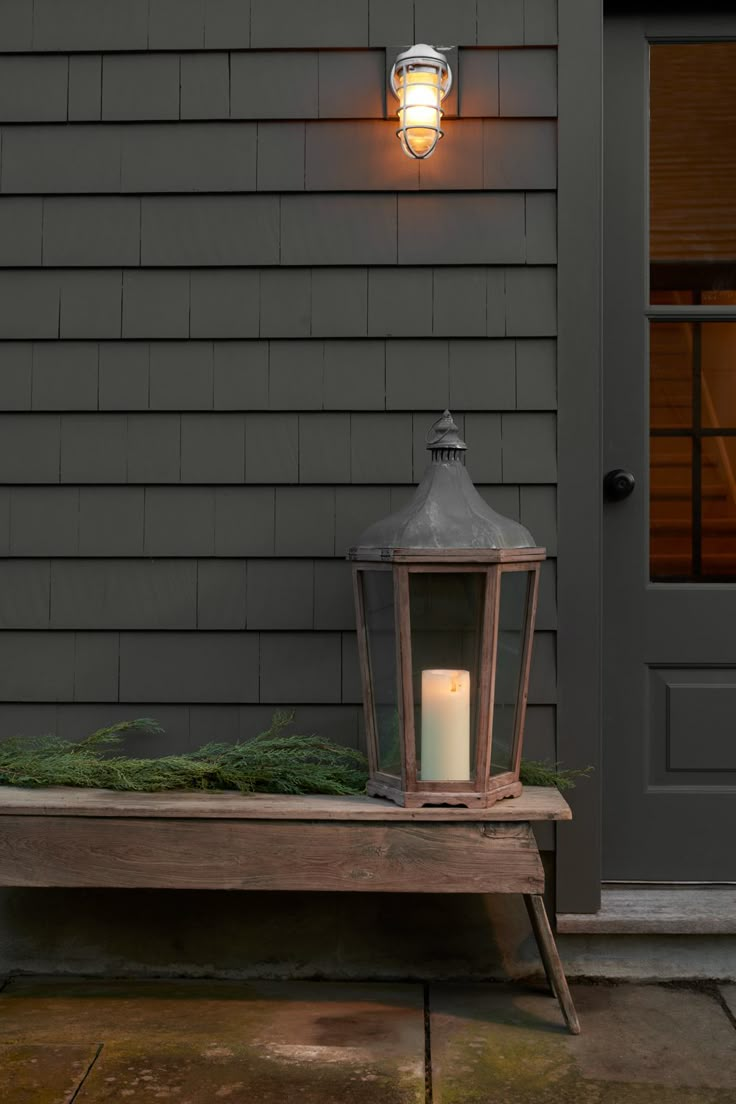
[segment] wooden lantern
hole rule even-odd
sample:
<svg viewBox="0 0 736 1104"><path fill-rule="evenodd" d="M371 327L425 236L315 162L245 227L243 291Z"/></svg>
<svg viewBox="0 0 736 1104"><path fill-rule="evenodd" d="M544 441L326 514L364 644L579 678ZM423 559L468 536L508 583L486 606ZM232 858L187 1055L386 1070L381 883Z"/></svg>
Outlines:
<svg viewBox="0 0 736 1104"><path fill-rule="evenodd" d="M407 807L442 804L487 807L500 798L521 794L519 776L540 565L546 555L523 526L494 512L477 493L464 464L466 447L448 410L427 434L431 461L409 505L367 529L351 552L369 765L368 793Z"/></svg>

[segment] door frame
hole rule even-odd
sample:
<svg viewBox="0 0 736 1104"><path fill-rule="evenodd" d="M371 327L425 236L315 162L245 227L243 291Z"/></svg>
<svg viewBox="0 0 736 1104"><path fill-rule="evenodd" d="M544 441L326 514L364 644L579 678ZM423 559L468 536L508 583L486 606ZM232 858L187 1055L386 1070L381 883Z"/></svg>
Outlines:
<svg viewBox="0 0 736 1104"><path fill-rule="evenodd" d="M601 889L601 764L602 742L601 703L601 536L602 514L601 475L601 335L603 112L603 0L558 0L558 513L557 756L566 767L592 767L594 772L569 795L575 819L557 831L556 888L558 912L590 913L599 910Z"/></svg>
<svg viewBox="0 0 736 1104"><path fill-rule="evenodd" d="M558 758L567 766L593 766L594 774L572 793L574 824L557 832L557 913L593 913L600 908L601 891L602 757L602 432L603 306L602 299L603 153L603 2L586 4L584 0L559 0L558 323L558 531ZM610 9L638 20L645 38L715 40L733 37L734 14L732 5L710 0L700 12L692 2L676 13L654 0L610 0ZM732 30L723 28L725 14Z"/></svg>

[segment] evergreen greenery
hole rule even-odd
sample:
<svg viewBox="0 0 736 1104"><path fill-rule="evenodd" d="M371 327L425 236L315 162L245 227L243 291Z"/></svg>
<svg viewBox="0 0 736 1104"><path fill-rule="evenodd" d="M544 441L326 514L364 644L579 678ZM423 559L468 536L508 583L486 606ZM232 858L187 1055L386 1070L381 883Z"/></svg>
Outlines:
<svg viewBox="0 0 736 1104"><path fill-rule="evenodd" d="M156 721L146 718L123 722L98 730L77 743L46 735L33 738L15 737L0 741L0 784L24 787L69 786L145 792L191 790L302 794L361 794L365 788L368 767L364 755L353 749L345 748L319 736L290 734L285 731L293 719L290 713L276 713L269 729L251 740L229 744L210 743L193 752L154 758L136 758L114 753L128 732L161 733ZM521 781L528 785L555 785L561 790L570 788L585 771L560 770L558 765L538 762L522 762Z"/></svg>
<svg viewBox="0 0 736 1104"><path fill-rule="evenodd" d="M292 719L290 714L277 713L268 730L249 741L230 744L208 744L194 752L155 758L135 758L110 753L128 732L136 730L155 734L163 731L155 721L145 718L104 727L77 743L47 735L35 738L14 737L0 742L0 784L28 787L60 785L146 792L173 790L236 790L240 792L354 794L364 791L366 776L366 761L358 751L340 746L317 736L290 735L284 731Z"/></svg>
<svg viewBox="0 0 736 1104"><path fill-rule="evenodd" d="M577 778L587 777L593 768L589 766L581 769L562 769L560 764L542 761L522 760L520 772L520 779L523 784L531 786L556 786L561 792L575 787Z"/></svg>

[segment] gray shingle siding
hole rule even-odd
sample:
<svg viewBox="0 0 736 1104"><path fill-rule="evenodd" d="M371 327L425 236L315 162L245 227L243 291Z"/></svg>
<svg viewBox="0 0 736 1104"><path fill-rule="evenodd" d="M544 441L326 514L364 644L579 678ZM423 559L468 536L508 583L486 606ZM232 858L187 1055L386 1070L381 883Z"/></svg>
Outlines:
<svg viewBox="0 0 736 1104"><path fill-rule="evenodd" d="M0 56L0 109L4 123L70 121L77 119L119 122L187 120L284 120L385 119L388 91L384 86L385 50L255 50L240 52L181 53L171 52L106 53L101 55L52 54ZM459 50L458 113L461 118L556 116L556 51L552 49Z"/></svg>
<svg viewBox="0 0 736 1104"><path fill-rule="evenodd" d="M552 190L556 183L556 125L553 119L455 119L452 128L457 160L413 162L406 158L385 164L386 123L377 120L301 122L196 122L133 124L68 124L60 126L18 124L2 129L3 155L0 177L1 193L20 197L38 195L183 193L302 192L454 190Z"/></svg>
<svg viewBox="0 0 736 1104"><path fill-rule="evenodd" d="M0 27L5 51L118 51L243 48L366 47L418 41L451 42L478 46L551 45L557 42L557 0L460 0L451 7L440 0L313 0L307 11L293 0L157 0L129 0L123 9L116 0L8 0L0 12Z"/></svg>
<svg viewBox="0 0 736 1104"><path fill-rule="evenodd" d="M527 525L553 558L544 566L528 725L529 753L554 759L556 679L556 3L550 0L185 0L16 0L0 9L0 514L0 733L53 731L72 737L119 718L152 714L168 729L155 748L170 751L255 733L279 706L296 706L299 725L355 746L362 738L351 587L344 552L366 524L406 501L425 464L424 432L446 404L455 411L470 445L469 469L487 500ZM386 46L424 40L459 45L458 110L435 157L420 164L403 157L394 136L394 105L385 87Z"/></svg>
<svg viewBox="0 0 736 1104"><path fill-rule="evenodd" d="M409 486L350 484L331 486L277 485L254 486L108 485L61 486L20 484L4 489L0 502L0 536L12 556L168 556L339 556L371 521L406 502ZM554 485L477 485L481 494L499 510L522 521L553 556L556 545L556 501Z"/></svg>

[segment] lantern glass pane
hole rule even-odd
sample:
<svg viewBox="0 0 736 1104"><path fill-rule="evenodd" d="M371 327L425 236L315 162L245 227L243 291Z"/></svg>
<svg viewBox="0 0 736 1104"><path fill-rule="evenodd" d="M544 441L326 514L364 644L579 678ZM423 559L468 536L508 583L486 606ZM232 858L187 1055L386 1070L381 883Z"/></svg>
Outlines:
<svg viewBox="0 0 736 1104"><path fill-rule="evenodd" d="M372 691L377 750L378 769L384 773L399 776L401 772L401 752L396 663L396 638L395 633L393 575L392 571L366 571L361 573L368 654Z"/></svg>
<svg viewBox="0 0 736 1104"><path fill-rule="evenodd" d="M525 629L530 588L532 574L527 571L504 571L500 575L499 623L492 730L491 759L491 776L514 770L514 761L516 721L521 679Z"/></svg>
<svg viewBox="0 0 736 1104"><path fill-rule="evenodd" d="M420 782L473 780L475 771L482 630L486 576L484 572L418 572L409 574L412 675L416 745L417 775Z"/></svg>

